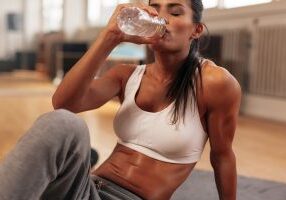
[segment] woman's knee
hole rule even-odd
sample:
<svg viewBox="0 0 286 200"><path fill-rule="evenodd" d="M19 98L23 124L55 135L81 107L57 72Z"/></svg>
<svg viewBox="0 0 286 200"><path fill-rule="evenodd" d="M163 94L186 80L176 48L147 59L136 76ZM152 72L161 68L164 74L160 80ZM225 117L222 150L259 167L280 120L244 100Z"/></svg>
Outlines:
<svg viewBox="0 0 286 200"><path fill-rule="evenodd" d="M84 120L75 114L67 110L63 109L59 109L54 111L46 113L40 116L36 121L31 129L32 130L38 134L45 137L53 138L56 140L67 140L68 138L72 138L78 140L85 140L89 142L89 133L88 128Z"/></svg>

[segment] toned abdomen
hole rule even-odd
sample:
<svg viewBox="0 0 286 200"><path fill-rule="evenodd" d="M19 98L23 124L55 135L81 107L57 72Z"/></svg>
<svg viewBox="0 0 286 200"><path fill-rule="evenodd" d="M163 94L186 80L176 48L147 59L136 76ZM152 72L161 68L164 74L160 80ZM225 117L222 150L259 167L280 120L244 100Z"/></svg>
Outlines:
<svg viewBox="0 0 286 200"><path fill-rule="evenodd" d="M159 161L149 157L141 153L119 144L118 143L111 155L99 168L92 172L92 173L112 181L129 190L145 199L152 200L164 200L169 199L178 186L186 179L192 170L196 163L186 164L176 164Z"/></svg>

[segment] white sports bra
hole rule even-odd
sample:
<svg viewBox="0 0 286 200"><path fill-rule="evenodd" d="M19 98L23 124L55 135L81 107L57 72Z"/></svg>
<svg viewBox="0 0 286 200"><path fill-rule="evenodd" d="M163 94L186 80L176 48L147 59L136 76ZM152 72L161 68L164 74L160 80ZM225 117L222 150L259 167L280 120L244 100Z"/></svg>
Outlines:
<svg viewBox="0 0 286 200"><path fill-rule="evenodd" d="M138 107L135 101L135 95L140 85L143 75L145 71L146 65L138 65L128 80L125 89L124 100L115 117L113 123L115 132L118 137L118 143L158 160L173 163L180 163L184 164L197 162L200 158L208 137L203 128L200 119L197 104L196 106L188 105L185 117L185 122L182 121L175 126L170 123L172 115L173 107L174 102L159 112L151 112L145 111Z"/></svg>

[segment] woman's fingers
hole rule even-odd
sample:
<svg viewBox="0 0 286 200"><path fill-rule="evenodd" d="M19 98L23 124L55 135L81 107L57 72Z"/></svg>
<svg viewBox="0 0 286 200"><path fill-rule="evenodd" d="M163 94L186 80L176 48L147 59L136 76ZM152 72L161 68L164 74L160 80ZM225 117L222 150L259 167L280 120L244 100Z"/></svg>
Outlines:
<svg viewBox="0 0 286 200"><path fill-rule="evenodd" d="M158 13L156 9L152 7L142 3L140 3L136 6L146 11L150 14L156 16L158 16Z"/></svg>
<svg viewBox="0 0 286 200"><path fill-rule="evenodd" d="M128 3L126 4L119 4L116 8L113 14L110 19L106 28L110 33L113 33L118 40L118 41L123 42L129 42L139 44L150 44L154 43L159 40L158 39L153 37L151 38L135 36L128 35L122 32L119 28L117 22L117 17L119 13L120 13L122 9L130 7L137 7L147 12L151 15L157 16L158 14L158 12L153 7L146 5L142 3L136 4Z"/></svg>

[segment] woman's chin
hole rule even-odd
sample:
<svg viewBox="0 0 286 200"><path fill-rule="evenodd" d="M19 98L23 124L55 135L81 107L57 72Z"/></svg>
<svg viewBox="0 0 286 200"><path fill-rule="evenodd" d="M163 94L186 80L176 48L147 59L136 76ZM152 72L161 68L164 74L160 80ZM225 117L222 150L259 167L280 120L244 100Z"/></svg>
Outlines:
<svg viewBox="0 0 286 200"><path fill-rule="evenodd" d="M151 44L148 45L148 47L154 51L157 51L170 52L174 51L174 44L172 44L173 42L171 37L169 33L167 33L155 43Z"/></svg>
<svg viewBox="0 0 286 200"><path fill-rule="evenodd" d="M152 51L165 52L172 52L175 50L169 46L171 45L166 44L168 43L163 42L159 42L154 44L149 44L148 46Z"/></svg>

